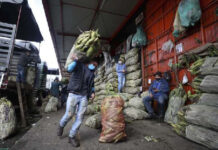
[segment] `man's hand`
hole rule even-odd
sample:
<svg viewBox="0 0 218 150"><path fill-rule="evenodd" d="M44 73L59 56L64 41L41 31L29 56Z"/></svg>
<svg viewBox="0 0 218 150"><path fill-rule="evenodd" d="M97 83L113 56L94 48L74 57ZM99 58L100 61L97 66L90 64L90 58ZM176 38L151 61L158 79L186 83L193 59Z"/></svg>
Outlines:
<svg viewBox="0 0 218 150"><path fill-rule="evenodd" d="M122 70L123 73L125 73L125 70Z"/></svg>
<svg viewBox="0 0 218 150"><path fill-rule="evenodd" d="M73 54L71 58L74 60L78 60L78 57L77 56Z"/></svg>
<svg viewBox="0 0 218 150"><path fill-rule="evenodd" d="M91 101L92 103L95 97L95 93L92 93L91 96Z"/></svg>
<svg viewBox="0 0 218 150"><path fill-rule="evenodd" d="M151 93L148 94L150 95L148 96L153 97L153 94Z"/></svg>
<svg viewBox="0 0 218 150"><path fill-rule="evenodd" d="M157 92L159 92L159 90L157 89L152 90L156 93Z"/></svg>

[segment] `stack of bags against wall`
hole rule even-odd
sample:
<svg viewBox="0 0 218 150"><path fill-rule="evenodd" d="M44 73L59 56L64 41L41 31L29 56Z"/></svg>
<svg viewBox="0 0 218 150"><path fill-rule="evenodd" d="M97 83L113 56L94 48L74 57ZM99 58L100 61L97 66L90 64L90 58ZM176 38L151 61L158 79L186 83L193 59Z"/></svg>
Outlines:
<svg viewBox="0 0 218 150"><path fill-rule="evenodd" d="M105 89L106 85L105 70L105 66L103 65L101 65L97 70L96 75L94 80L95 94L95 99L94 101L99 104L100 104L102 99L104 99L106 93Z"/></svg>
<svg viewBox="0 0 218 150"><path fill-rule="evenodd" d="M142 75L141 68L139 60L140 60L139 57L140 57L138 53L139 50L136 48L135 48L131 50L125 55L125 61L127 73L126 71L126 82L125 86L123 90L126 93L133 94L133 95L137 94L140 90L140 88L142 81Z"/></svg>
<svg viewBox="0 0 218 150"><path fill-rule="evenodd" d="M111 91L118 92L118 78L116 70L116 65L113 59L112 64L113 65L109 68L107 68L105 72L106 82L107 86L108 84L112 84L113 90Z"/></svg>
<svg viewBox="0 0 218 150"><path fill-rule="evenodd" d="M123 99L125 103L124 104L125 109L124 110L125 119L128 123L128 121L139 120L144 119L148 117L148 113L145 111L145 107L143 103L143 98L149 95L149 93L150 92L146 91L141 94L141 97L136 96L129 94L125 93L121 93L119 94ZM129 100L128 98L129 96Z"/></svg>
<svg viewBox="0 0 218 150"><path fill-rule="evenodd" d="M208 57L203 59L200 59L193 63L189 70L193 74L196 76L191 85L193 86L195 92L196 93L192 95L190 91L188 92L188 96L194 103L194 104L184 107L183 110L178 113L179 117L178 123L173 125L176 132L180 134L193 141L206 146L211 149L218 149L218 91L218 57Z"/></svg>

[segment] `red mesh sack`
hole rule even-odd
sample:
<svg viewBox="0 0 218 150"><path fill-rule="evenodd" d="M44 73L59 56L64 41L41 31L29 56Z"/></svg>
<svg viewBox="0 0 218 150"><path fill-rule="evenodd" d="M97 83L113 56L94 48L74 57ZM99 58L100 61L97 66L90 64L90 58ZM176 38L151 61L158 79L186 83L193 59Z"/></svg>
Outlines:
<svg viewBox="0 0 218 150"><path fill-rule="evenodd" d="M103 101L101 105L102 125L102 131L99 140L101 142L116 142L126 137L125 130L125 124L123 112L124 101L118 96L112 96L110 97L106 97Z"/></svg>

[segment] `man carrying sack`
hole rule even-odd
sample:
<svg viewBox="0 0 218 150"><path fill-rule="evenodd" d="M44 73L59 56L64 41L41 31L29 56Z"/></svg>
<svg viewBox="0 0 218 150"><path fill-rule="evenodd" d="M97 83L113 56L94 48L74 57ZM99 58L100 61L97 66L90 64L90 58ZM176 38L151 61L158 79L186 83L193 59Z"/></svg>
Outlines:
<svg viewBox="0 0 218 150"><path fill-rule="evenodd" d="M97 65L97 61L91 61L83 62L79 61L77 57L74 55L72 56L74 61L68 65L67 71L72 73L71 76L70 81L68 85L68 89L69 93L66 106L66 111L63 117L61 118L58 129L58 136L62 136L64 127L65 127L67 123L72 117L75 113L77 107L77 112L74 123L73 124L69 134L69 143L71 143L73 147L77 147L81 145L78 139L76 139L76 135L79 129L83 119L83 117L87 107L89 98L94 99L95 96L94 91L94 72Z"/></svg>

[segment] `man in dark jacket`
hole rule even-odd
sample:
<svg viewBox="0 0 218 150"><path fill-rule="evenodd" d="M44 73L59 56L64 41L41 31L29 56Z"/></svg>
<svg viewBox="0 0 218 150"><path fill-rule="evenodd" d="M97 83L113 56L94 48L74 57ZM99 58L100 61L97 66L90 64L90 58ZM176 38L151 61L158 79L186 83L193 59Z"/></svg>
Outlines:
<svg viewBox="0 0 218 150"><path fill-rule="evenodd" d="M58 132L58 136L62 136L63 132L63 129L67 123L72 117L77 109L76 119L72 126L72 127L69 134L69 141L74 147L78 147L80 144L78 139L76 139L76 135L79 129L83 119L84 114L86 110L88 103L88 99L90 98L94 99L94 72L95 68L98 64L94 62L85 63L87 64L82 63L76 60L78 59L74 56L74 61L70 64L68 66L68 72L72 72L69 84L68 85L68 89L69 93L66 106L66 111L64 115L60 121Z"/></svg>
<svg viewBox="0 0 218 150"><path fill-rule="evenodd" d="M26 78L27 66L32 60L33 62L33 58L31 57L30 56L30 52L28 51L26 51L25 54L22 54L19 59L17 66L17 82L24 83L26 82Z"/></svg>
<svg viewBox="0 0 218 150"><path fill-rule="evenodd" d="M157 100L159 108L159 118L162 119L163 119L164 115L164 106L165 102L168 98L169 87L168 83L162 76L161 72L156 72L154 76L155 76L155 79L149 88L149 96L145 97L143 100L144 105L149 114L150 118L156 117L155 116L155 115L152 107L150 102L154 100L154 99Z"/></svg>

